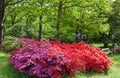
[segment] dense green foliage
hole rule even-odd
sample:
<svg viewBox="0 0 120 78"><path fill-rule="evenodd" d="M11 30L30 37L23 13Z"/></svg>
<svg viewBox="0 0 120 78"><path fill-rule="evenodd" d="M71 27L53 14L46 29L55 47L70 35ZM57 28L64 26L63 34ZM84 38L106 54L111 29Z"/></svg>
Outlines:
<svg viewBox="0 0 120 78"><path fill-rule="evenodd" d="M5 36L13 37L17 38L21 37L38 39L38 40L42 38L44 39L51 40L55 40L59 41L72 43L73 42L77 42L83 40L87 42L93 42L97 41L104 43L104 47L105 45L107 48L107 44L111 42L120 44L119 33L120 33L119 30L120 29L119 22L120 24L119 17L120 17L119 13L119 5L120 1L118 0L112 1L114 0L35 0L15 0L9 1L11 0L5 0L5 2L3 2L7 5L3 8L5 9L3 13L4 13L4 19L1 25L4 25L4 31L3 28L0 32L2 32L0 40L0 46L2 46L1 43L3 42L3 37ZM5 40L7 40L6 37L4 39ZM3 44L6 43L5 41Z"/></svg>
<svg viewBox="0 0 120 78"><path fill-rule="evenodd" d="M110 31L111 36L112 34L112 39L114 40L111 40L115 43L118 43L120 46L120 0L115 0L112 5L112 9L109 16L109 20L108 20L111 26Z"/></svg>
<svg viewBox="0 0 120 78"><path fill-rule="evenodd" d="M34 38L38 39L39 34L42 34L42 38L49 39L56 39L56 36L59 31L61 41L71 42L75 41L76 31L86 35L88 39L92 39L101 36L101 33L109 34L108 33L110 27L108 23L106 22L108 18L106 16L106 12L107 14L110 10L110 1L108 0L93 0L89 1L85 0L62 0L41 0L33 1L35 0L26 1L26 0L11 6L10 5L6 8L5 13L5 35L10 35L16 37L23 37ZM42 32L39 32L39 28L40 24L42 27ZM57 24L58 22L59 26L59 30L56 30ZM60 1L62 3L61 7L60 9L59 6ZM61 13L59 10L61 9ZM42 17L42 19L39 18Z"/></svg>
<svg viewBox="0 0 120 78"><path fill-rule="evenodd" d="M5 45L3 47L4 51L9 52L13 51L13 50L17 49L22 45L20 44L19 44L16 42L17 38L15 37L9 36L5 36L5 39L3 44Z"/></svg>

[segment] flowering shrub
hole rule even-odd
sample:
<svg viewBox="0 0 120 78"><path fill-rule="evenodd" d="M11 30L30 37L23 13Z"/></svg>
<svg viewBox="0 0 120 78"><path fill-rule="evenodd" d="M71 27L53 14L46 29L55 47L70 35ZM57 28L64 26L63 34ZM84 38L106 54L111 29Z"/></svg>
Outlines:
<svg viewBox="0 0 120 78"><path fill-rule="evenodd" d="M57 45L62 49L66 50L67 52L66 56L64 57L72 60L75 62L72 66L76 64L76 63L82 65L83 67L79 69L82 70L84 72L93 72L91 71L98 72L103 72L105 70L109 70L109 64L112 63L108 58L106 54L103 51L96 47L92 47L89 45L83 42L81 42L77 44L69 44L63 43L65 44L58 44L60 45L56 44L58 43L52 42L53 45ZM75 67L77 67L76 65Z"/></svg>
<svg viewBox="0 0 120 78"><path fill-rule="evenodd" d="M49 77L56 78L62 78L62 74L64 73L68 73L72 76L75 76L76 72L77 71L90 72L94 71L95 72L102 72L105 70L109 70L109 64L112 62L108 59L107 55L98 48L89 46L89 45L83 42L81 42L77 44L69 44L65 43L61 44L56 42L50 41L52 42L46 41L37 41L29 39L22 38L17 41L23 43L23 46L18 50L14 50L11 54L8 61L9 61L9 63L13 65L15 69L17 69L19 72L28 74L31 76L35 75L36 76L39 78L45 78Z"/></svg>

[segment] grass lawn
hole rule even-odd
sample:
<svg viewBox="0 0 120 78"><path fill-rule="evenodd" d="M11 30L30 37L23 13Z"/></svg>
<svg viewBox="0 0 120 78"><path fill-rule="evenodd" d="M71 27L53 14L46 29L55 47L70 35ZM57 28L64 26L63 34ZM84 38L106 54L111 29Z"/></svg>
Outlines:
<svg viewBox="0 0 120 78"><path fill-rule="evenodd" d="M97 73L90 73L86 74L79 72L78 73L76 77L70 77L68 76L63 78L120 78L120 54L113 54L108 57L112 60L113 60L115 64L113 65L111 65L111 69L108 73L108 75L106 75L102 73L101 74ZM26 75L21 74L15 70L9 65L8 64L7 60L9 56L9 54L4 53L0 53L0 78L36 78L34 77L30 77Z"/></svg>
<svg viewBox="0 0 120 78"><path fill-rule="evenodd" d="M102 43L95 43L91 44L92 46L103 47L105 45ZM112 43L109 43L108 46L112 46Z"/></svg>
<svg viewBox="0 0 120 78"><path fill-rule="evenodd" d="M0 53L0 78L36 78L34 77L30 77L26 75L21 74L15 70L8 64L8 60L9 54L4 53Z"/></svg>

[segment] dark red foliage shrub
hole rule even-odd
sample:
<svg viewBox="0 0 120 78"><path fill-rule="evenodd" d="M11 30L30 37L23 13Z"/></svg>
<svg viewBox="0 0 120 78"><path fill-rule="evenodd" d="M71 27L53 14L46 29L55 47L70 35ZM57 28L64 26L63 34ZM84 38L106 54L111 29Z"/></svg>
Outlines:
<svg viewBox="0 0 120 78"><path fill-rule="evenodd" d="M34 75L38 77L39 78L45 78L49 77L58 78L62 78L62 73L68 73L72 76L75 76L76 72L76 71L91 72L102 72L105 70L109 70L109 66L111 62L108 58L107 55L98 48L96 47L92 47L84 42L82 42L75 44L76 43L70 44L64 43L62 44L52 41L51 42L47 41L37 41L29 39L22 38L17 41L23 43L23 46L18 50L13 51L10 56L9 59L9 63L13 65L15 69L17 69L19 72L28 74L32 76Z"/></svg>

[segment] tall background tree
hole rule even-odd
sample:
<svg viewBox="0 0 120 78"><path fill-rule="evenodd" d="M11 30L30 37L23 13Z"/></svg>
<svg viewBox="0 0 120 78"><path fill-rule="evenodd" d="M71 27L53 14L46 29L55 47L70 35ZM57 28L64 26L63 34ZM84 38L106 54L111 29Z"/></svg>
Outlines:
<svg viewBox="0 0 120 78"><path fill-rule="evenodd" d="M120 0L116 0L112 2L112 9L110 13L109 14L109 20L108 20L110 24L111 28L110 26L110 34L112 39L113 45L114 47L115 43L120 44Z"/></svg>
<svg viewBox="0 0 120 78"><path fill-rule="evenodd" d="M2 49L3 36L4 34L3 35L4 30L4 26L3 22L5 9L5 1L4 0L0 0L0 49Z"/></svg>
<svg viewBox="0 0 120 78"><path fill-rule="evenodd" d="M2 44L4 37L4 23L5 11L6 7L10 5L14 5L19 3L23 1L24 0L13 0L15 1L7 0L0 0L0 49L2 49Z"/></svg>
<svg viewBox="0 0 120 78"><path fill-rule="evenodd" d="M110 28L109 23L106 22L108 18L106 15L109 12L110 8L110 1L108 0L65 0L15 0L11 1L7 0L9 1L5 1L5 5L7 2L7 6L5 9L4 17L5 33L5 37L8 36L19 38L20 37L32 38L39 39L43 38L46 39L61 41L68 42L75 42L76 40L75 38L79 33L84 35L87 39L87 41L90 41L96 38L98 38L103 34L108 34ZM77 34L75 33L78 32Z"/></svg>

